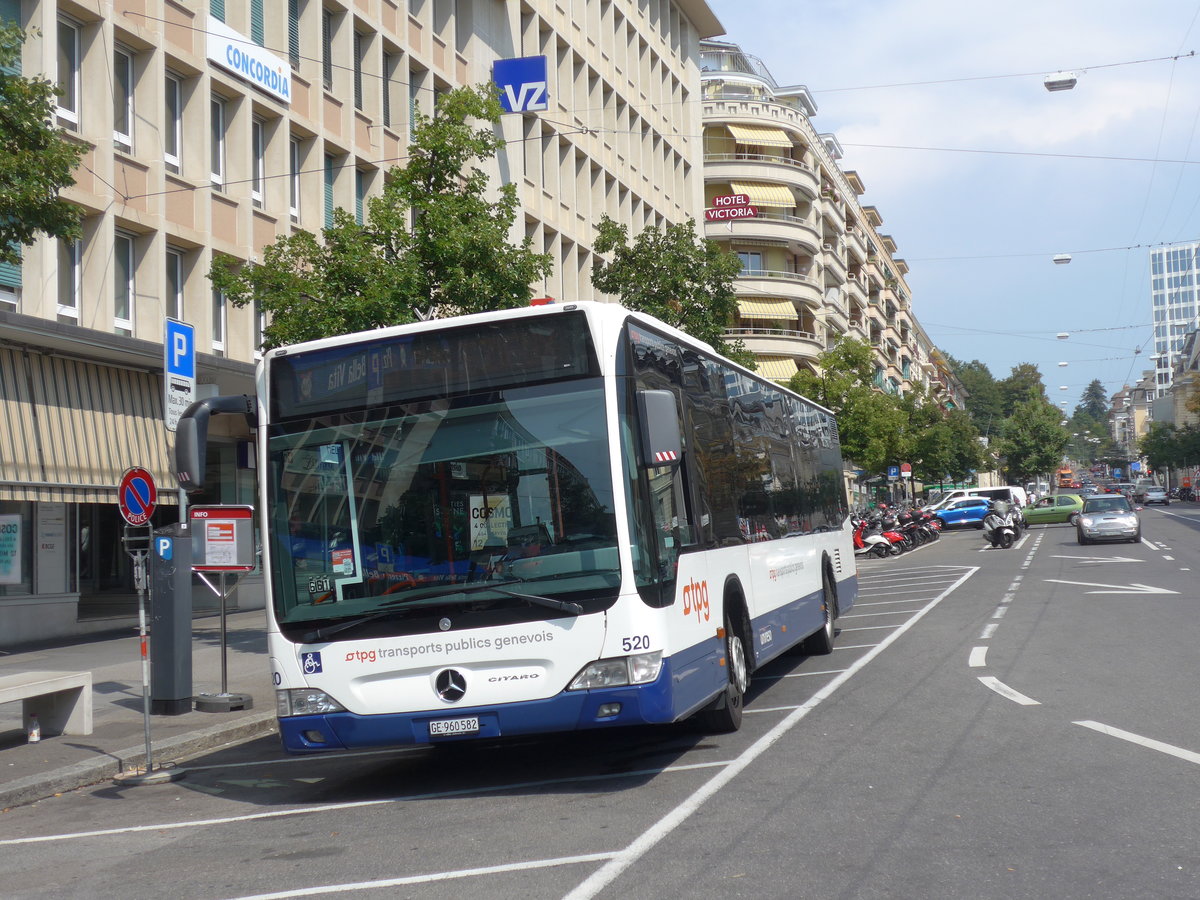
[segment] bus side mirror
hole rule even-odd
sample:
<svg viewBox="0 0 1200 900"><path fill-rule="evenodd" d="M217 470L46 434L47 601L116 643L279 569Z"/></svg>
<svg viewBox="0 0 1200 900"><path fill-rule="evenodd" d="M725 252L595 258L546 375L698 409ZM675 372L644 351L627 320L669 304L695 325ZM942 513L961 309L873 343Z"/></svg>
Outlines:
<svg viewBox="0 0 1200 900"><path fill-rule="evenodd" d="M682 456L682 443L679 421L679 408L674 394L665 390L644 390L637 393L639 418L641 425L643 455L642 466L648 468L680 464Z"/></svg>
<svg viewBox="0 0 1200 900"><path fill-rule="evenodd" d="M209 419L212 414L226 413L241 414L251 429L257 427L257 412L254 397L247 395L227 395L207 398L192 403L183 413L176 428L175 457L175 474L181 488L187 492L199 491L204 487Z"/></svg>

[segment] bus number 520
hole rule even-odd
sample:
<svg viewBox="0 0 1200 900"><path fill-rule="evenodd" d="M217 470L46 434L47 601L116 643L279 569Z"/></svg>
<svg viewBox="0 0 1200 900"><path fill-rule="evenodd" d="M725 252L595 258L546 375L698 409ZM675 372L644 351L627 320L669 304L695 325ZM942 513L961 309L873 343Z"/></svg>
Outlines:
<svg viewBox="0 0 1200 900"><path fill-rule="evenodd" d="M622 651L629 652L639 650L648 650L650 646L649 635L635 636L622 638Z"/></svg>

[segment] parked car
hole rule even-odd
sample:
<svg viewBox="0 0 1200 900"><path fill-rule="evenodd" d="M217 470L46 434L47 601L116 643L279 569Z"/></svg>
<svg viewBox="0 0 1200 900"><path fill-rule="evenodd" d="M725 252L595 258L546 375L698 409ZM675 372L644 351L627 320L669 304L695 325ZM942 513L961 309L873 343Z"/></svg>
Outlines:
<svg viewBox="0 0 1200 900"><path fill-rule="evenodd" d="M1076 525L1078 543L1082 545L1105 540L1137 542L1141 541L1140 520L1126 497L1117 495L1104 495L1086 499Z"/></svg>
<svg viewBox="0 0 1200 900"><path fill-rule="evenodd" d="M950 527L972 525L982 529L982 521L990 509L990 501L983 497L968 497L951 501L948 505L935 511L934 515L941 523L943 527Z"/></svg>
<svg viewBox="0 0 1200 900"><path fill-rule="evenodd" d="M1022 511L1028 524L1048 524L1069 522L1074 525L1084 505L1084 499L1079 493L1061 493L1043 498Z"/></svg>
<svg viewBox="0 0 1200 900"><path fill-rule="evenodd" d="M1142 498L1142 505L1148 505L1154 503L1160 503L1165 506L1171 502L1166 490L1161 487L1149 487L1144 490Z"/></svg>

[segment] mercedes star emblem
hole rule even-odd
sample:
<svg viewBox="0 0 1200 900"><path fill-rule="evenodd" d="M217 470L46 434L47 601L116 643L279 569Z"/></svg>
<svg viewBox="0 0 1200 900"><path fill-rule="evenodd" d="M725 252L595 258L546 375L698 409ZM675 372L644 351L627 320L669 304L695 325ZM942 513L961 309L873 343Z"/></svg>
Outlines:
<svg viewBox="0 0 1200 900"><path fill-rule="evenodd" d="M446 702L455 702L461 699L465 694L467 686L465 676L460 671L453 669L444 669L436 675L435 686L438 695Z"/></svg>

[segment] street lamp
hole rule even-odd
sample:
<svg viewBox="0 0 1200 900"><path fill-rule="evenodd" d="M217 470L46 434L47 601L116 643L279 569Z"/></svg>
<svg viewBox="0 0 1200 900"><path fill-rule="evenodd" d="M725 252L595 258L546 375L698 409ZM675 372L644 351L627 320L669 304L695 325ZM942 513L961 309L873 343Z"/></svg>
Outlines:
<svg viewBox="0 0 1200 900"><path fill-rule="evenodd" d="M1062 71L1045 76L1044 81L1044 85L1047 91L1052 92L1059 92L1073 89L1076 85L1078 81L1078 77L1077 73L1068 71Z"/></svg>
<svg viewBox="0 0 1200 900"><path fill-rule="evenodd" d="M1072 258L1070 254L1063 253L1054 255L1052 258L1053 263L1057 265L1063 265L1071 263Z"/></svg>

